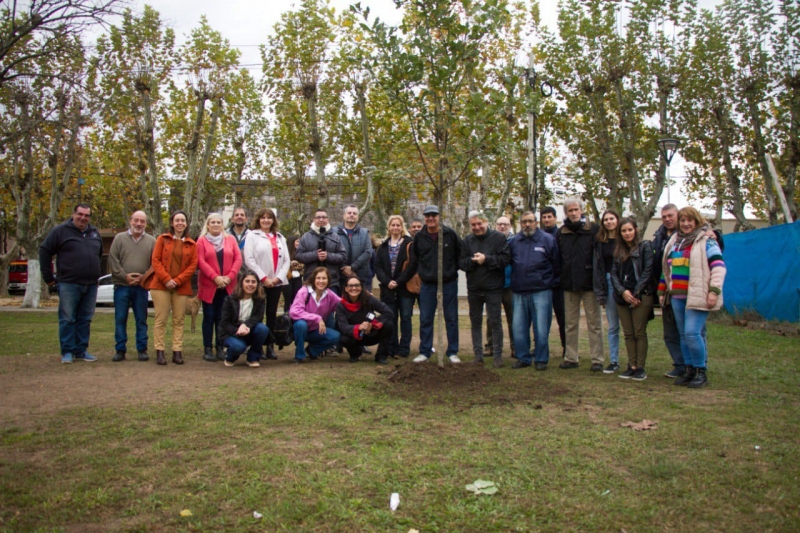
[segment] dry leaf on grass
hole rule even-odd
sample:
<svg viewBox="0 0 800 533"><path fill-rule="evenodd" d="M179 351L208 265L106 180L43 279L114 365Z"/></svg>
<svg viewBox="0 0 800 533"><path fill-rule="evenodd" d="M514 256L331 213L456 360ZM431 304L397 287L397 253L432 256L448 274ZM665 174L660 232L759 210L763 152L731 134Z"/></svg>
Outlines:
<svg viewBox="0 0 800 533"><path fill-rule="evenodd" d="M658 421L642 420L641 422L637 423L629 421L621 423L621 427L628 427L632 428L637 431L651 430L658 429Z"/></svg>

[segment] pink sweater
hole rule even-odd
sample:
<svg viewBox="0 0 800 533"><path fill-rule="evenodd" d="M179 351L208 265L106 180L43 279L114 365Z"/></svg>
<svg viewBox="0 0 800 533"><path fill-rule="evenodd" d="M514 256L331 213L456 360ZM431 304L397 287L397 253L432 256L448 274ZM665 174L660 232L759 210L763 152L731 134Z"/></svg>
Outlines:
<svg viewBox="0 0 800 533"><path fill-rule="evenodd" d="M217 276L228 276L232 281L226 288L229 295L233 292L242 262L242 257L236 241L233 236L226 234L223 243L223 268L224 272L220 272L219 264L214 247L205 237L201 237L197 240L198 258L198 268L200 272L198 279L198 296L202 302L212 303L217 287L213 280Z"/></svg>
<svg viewBox="0 0 800 533"><path fill-rule="evenodd" d="M334 312L341 299L334 293L330 290L326 290L318 305L314 298L313 290L304 285L297 293L295 298L290 308L290 317L294 320L304 320L307 322L309 331L316 331L319 326L319 322L320 318L325 319Z"/></svg>

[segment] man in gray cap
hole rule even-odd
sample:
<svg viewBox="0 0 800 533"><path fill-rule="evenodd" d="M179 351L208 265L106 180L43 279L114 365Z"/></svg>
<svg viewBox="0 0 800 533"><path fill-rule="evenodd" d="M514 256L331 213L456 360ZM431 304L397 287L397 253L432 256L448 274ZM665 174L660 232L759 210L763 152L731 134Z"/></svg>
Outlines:
<svg viewBox="0 0 800 533"><path fill-rule="evenodd" d="M438 206L430 205L423 210L425 225L415 236L411 248L410 275L419 274L421 281L419 300L420 304L420 355L413 360L418 363L427 361L431 355L433 340L433 327L437 301L438 277L438 238L443 238L442 276L443 304L447 338L447 347L446 354L451 363L461 363L458 354L458 324L457 307L458 277L458 261L461 249L461 242L454 230L440 224L440 216Z"/></svg>

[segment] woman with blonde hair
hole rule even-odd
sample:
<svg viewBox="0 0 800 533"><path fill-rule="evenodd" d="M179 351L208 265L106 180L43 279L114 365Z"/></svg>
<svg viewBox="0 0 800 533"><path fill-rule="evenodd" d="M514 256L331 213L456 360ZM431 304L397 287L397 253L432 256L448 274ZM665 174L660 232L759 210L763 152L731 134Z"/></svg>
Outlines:
<svg viewBox="0 0 800 533"><path fill-rule="evenodd" d="M707 384L707 346L702 334L709 312L720 309L723 303L722 292L726 269L721 250L716 240L709 237L709 226L700 213L692 207L684 207L678 211L678 229L667 243L662 263L663 270L658 288L658 295L662 307L667 301L672 307L680 337L681 349L686 365L685 373L674 381L676 385L699 389Z"/></svg>
<svg viewBox="0 0 800 533"><path fill-rule="evenodd" d="M264 288L266 297L266 324L270 331L274 331L278 305L284 286L288 284L287 276L290 264L290 257L286 240L279 230L279 222L274 209L262 208L255 215L252 222L252 226L244 245L243 256L244 263L247 268L255 272ZM272 342L267 347L266 359L277 359Z"/></svg>
<svg viewBox="0 0 800 533"><path fill-rule="evenodd" d="M409 357L412 332L411 319L415 295L409 292L405 286L410 277L406 264L408 259L409 247L412 242L410 235L406 229L403 217L399 215L393 215L388 218L386 240L377 248L375 267L375 271L380 284L380 301L386 305L393 313L393 326L388 348L388 356ZM398 329L400 334L398 340Z"/></svg>
<svg viewBox="0 0 800 533"><path fill-rule="evenodd" d="M186 302L192 294L192 277L197 267L198 257L196 243L186 233L188 222L185 212L176 210L170 217L169 231L159 236L156 240L151 259L154 274L148 284L155 310L154 339L158 365L166 365L165 345L166 322L171 310L173 328L172 349L173 355L172 360L174 364L184 364L182 353L185 310Z"/></svg>
<svg viewBox="0 0 800 533"><path fill-rule="evenodd" d="M224 231L222 215L218 213L210 213L207 217L200 236L197 241L199 274L198 281L198 298L202 301L203 313L202 330L204 349L203 359L211 363L224 359L223 346L219 328L225 298L233 292L237 275L242 264L242 259L236 238ZM214 337L216 337L216 357L212 350Z"/></svg>

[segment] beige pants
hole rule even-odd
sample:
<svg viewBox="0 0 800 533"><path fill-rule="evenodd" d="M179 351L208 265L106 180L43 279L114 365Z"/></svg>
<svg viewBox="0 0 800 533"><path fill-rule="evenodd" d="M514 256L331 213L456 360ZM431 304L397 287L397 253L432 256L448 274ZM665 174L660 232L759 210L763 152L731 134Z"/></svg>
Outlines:
<svg viewBox="0 0 800 533"><path fill-rule="evenodd" d="M592 291L579 292L564 290L565 312L566 361L578 363L579 324L580 316L580 305L583 303L589 340L591 359L592 363L604 364L604 352L602 334L602 326L601 309Z"/></svg>
<svg viewBox="0 0 800 533"><path fill-rule="evenodd" d="M189 296L179 294L175 291L155 290L150 291L154 306L155 311L154 330L154 345L156 350L165 350L165 339L167 319L171 309L172 313L173 336L172 334L172 351L182 351L184 327L185 309Z"/></svg>

